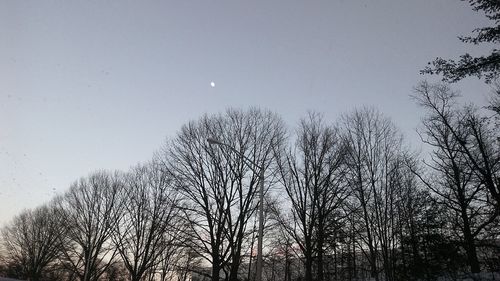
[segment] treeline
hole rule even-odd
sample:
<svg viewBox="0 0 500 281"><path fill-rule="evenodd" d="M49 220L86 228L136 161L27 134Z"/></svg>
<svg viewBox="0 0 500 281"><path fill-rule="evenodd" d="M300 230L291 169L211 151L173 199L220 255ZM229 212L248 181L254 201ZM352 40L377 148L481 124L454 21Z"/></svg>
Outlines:
<svg viewBox="0 0 500 281"><path fill-rule="evenodd" d="M329 122L317 113L309 113L294 130L288 130L281 118L272 112L258 109L230 110L220 114L204 116L183 126L177 135L163 145L149 162L136 166L125 172L98 171L77 181L64 193L43 206L23 211L2 229L0 270L2 275L27 280L232 280L254 280L257 248L258 205L262 203L265 211L263 279L288 281L365 280L435 280L439 277L484 276L500 273L500 167L499 90L494 95L488 110L471 105L460 106L455 92L447 85L422 82L415 89L413 99L426 111L418 132L429 153L420 155L412 151L393 122L374 108L362 107L345 114L335 122ZM248 163L256 163L265 170L265 201L259 202L259 170ZM220 146L207 143L209 137L227 145Z"/></svg>

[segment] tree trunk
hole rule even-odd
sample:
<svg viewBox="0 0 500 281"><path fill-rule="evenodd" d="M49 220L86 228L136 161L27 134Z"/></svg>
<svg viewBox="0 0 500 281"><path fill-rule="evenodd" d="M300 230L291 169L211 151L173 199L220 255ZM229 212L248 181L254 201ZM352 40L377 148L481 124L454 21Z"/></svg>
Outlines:
<svg viewBox="0 0 500 281"><path fill-rule="evenodd" d="M476 247L474 242L474 238L470 227L470 223L465 209L462 209L462 217L464 224L464 229L463 227L464 235L464 244L467 256L468 262L470 267L471 273L479 273L480 271L480 267L479 262L477 256Z"/></svg>
<svg viewBox="0 0 500 281"><path fill-rule="evenodd" d="M374 278L377 281L379 280L378 272L377 267L377 254L376 250L372 244L371 243L371 237L369 234L369 243L370 261L370 277Z"/></svg>
<svg viewBox="0 0 500 281"><path fill-rule="evenodd" d="M212 276L211 280L214 281L220 281L220 273L221 269L220 265L220 261L217 254L216 257L213 258L212 269Z"/></svg>
<svg viewBox="0 0 500 281"><path fill-rule="evenodd" d="M312 247L311 238L309 237L310 238L306 238L305 245L305 264L305 281L311 281L313 280L312 271L312 267L313 263L312 258Z"/></svg>
<svg viewBox="0 0 500 281"><path fill-rule="evenodd" d="M305 281L311 281L313 280L312 275L312 258L311 256L307 256L305 262Z"/></svg>
<svg viewBox="0 0 500 281"><path fill-rule="evenodd" d="M324 270L323 257L323 253L324 235L322 229L321 229L318 234L317 247L317 281L323 281L324 279ZM319 228L320 228L324 227L320 221Z"/></svg>
<svg viewBox="0 0 500 281"><path fill-rule="evenodd" d="M234 259L232 264L231 265L229 277L228 281L238 281L238 274L240 262L240 255L238 254L233 257Z"/></svg>
<svg viewBox="0 0 500 281"><path fill-rule="evenodd" d="M286 253L285 260L285 281L291 281L291 263L289 255L288 248Z"/></svg>

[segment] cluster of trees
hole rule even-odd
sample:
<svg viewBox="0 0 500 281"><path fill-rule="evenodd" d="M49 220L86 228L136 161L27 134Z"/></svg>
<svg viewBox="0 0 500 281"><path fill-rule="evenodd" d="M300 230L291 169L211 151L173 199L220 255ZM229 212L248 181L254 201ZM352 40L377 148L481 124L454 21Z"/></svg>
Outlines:
<svg viewBox="0 0 500 281"><path fill-rule="evenodd" d="M253 280L255 275L257 206L263 203L265 208L264 255L264 279L269 280L392 280L431 279L446 275L500 271L500 131L496 123L500 113L457 104L456 95L448 85L423 82L415 88L414 100L427 110L420 131L421 140L430 146L430 154L419 156L410 150L394 123L374 108L361 108L343 115L336 123L328 123L320 114L311 113L299 123L295 131L290 132L277 114L257 109L229 110L219 115L207 115L182 127L176 137L165 143L149 162L132 168L127 172L99 171L77 181L66 192L43 206L22 212L2 229L1 270L3 275L31 280L185 280L193 279L226 280ZM250 160L265 169L265 201L258 202L259 171L248 164ZM228 146L210 145L208 138L217 139Z"/></svg>
<svg viewBox="0 0 500 281"><path fill-rule="evenodd" d="M423 142L429 145L430 155L417 156L405 146L401 135L391 121L374 109L362 108L345 115L334 125L326 125L318 115L311 115L300 123L294 145L278 150L277 157L279 183L288 195L283 207L276 207L274 217L281 232L293 240L281 239L297 252L303 264L303 280L357 280L367 278L374 280L432 280L440 276L468 273L474 276L481 271L500 271L500 200L500 129L496 123L499 111L485 112L471 105L461 107L457 102L457 94L446 84L430 84L422 81L415 89L414 100L427 110L419 132ZM285 260L282 272L290 274ZM284 280L292 280L289 275Z"/></svg>
<svg viewBox="0 0 500 281"><path fill-rule="evenodd" d="M175 235L183 229L177 216L179 211L174 206L176 198L166 176L151 163L138 166L125 173L96 172L74 183L65 194L54 199L47 204L32 210L27 210L15 217L11 223L2 229L2 267L4 275L30 280L144 280L144 276L152 276L152 272L168 271L169 260L180 254L173 243ZM168 280L166 275L162 280Z"/></svg>
<svg viewBox="0 0 500 281"><path fill-rule="evenodd" d="M257 109L244 111L229 110L223 114L205 116L184 126L176 137L166 143L149 162L132 168L127 172L99 171L77 181L64 193L43 206L24 211L2 228L0 246L0 275L30 280L77 280L86 281L109 280L254 280L255 274L257 208L261 203L265 208L264 254L264 279L269 280L390 280L433 280L439 277L467 274L477 277L480 271L500 274L500 86L498 80L500 61L498 50L493 49L490 55L475 57L465 54L457 61L436 58L422 73L441 74L446 82L454 82L471 75L485 78L486 82L496 85L488 110L471 105L459 105L456 93L446 84L420 83L415 89L414 99L426 112L419 131L422 141L430 150L429 155L418 155L410 150L393 122L374 108L360 108L346 114L332 125L315 112L301 120L295 131L290 132L277 114ZM500 2L494 0L467 0L474 10L483 12L494 25L477 29L475 37L461 37L463 43L499 43ZM265 201L258 201L259 170L248 166L249 161L265 170ZM215 146L206 142L209 137L227 145Z"/></svg>

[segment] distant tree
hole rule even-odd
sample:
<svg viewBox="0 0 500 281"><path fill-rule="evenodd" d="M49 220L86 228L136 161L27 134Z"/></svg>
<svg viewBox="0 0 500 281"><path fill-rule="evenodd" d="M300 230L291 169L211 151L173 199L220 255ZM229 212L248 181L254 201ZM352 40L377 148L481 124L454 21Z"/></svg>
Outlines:
<svg viewBox="0 0 500 281"><path fill-rule="evenodd" d="M500 50L494 48L488 56L474 57L467 53L461 56L458 61L452 60L448 60L441 58L436 58L430 65L420 72L423 74L441 74L443 77L443 81L450 82L456 82L468 76L476 76L480 78L484 77L486 82L490 83L500 76ZM483 12L488 19L494 24L488 27L482 27L474 30L475 36L458 37L462 42L475 44L475 45L486 42L495 44L500 43L500 0L462 0L467 2L471 5L473 10L479 12Z"/></svg>
<svg viewBox="0 0 500 281"><path fill-rule="evenodd" d="M98 281L113 263L118 251L111 243L111 235L117 223L122 212L123 202L121 201L122 183L119 174L111 174L107 172L97 172L74 183L60 201L58 207L63 219L66 223L60 226L65 229L65 235L61 242L61 262L68 274L75 277L81 281Z"/></svg>
<svg viewBox="0 0 500 281"><path fill-rule="evenodd" d="M296 280L299 274L297 266L297 262L301 256L300 251L294 239L286 227L282 227L283 218L279 217L285 215L281 208L288 200L283 200L279 205L277 201L274 201L274 204L270 204L270 220L277 223L273 223L274 227L265 232L269 242L268 247L269 251L267 256L272 265L270 269L275 278L271 280L280 280L287 281ZM251 266L249 266L248 280L253 280L250 274L251 270Z"/></svg>
<svg viewBox="0 0 500 281"><path fill-rule="evenodd" d="M131 280L128 277L129 275L127 270L121 261L115 261L109 265L101 278L101 280L112 281L127 281Z"/></svg>
<svg viewBox="0 0 500 281"><path fill-rule="evenodd" d="M201 267L202 262L201 259L195 252L188 248L183 247L177 249L176 255L170 256L168 260L163 260L161 270L162 268L160 281L167 281L169 276L169 272L174 272L177 277L178 281L189 281L189 274L194 272Z"/></svg>
<svg viewBox="0 0 500 281"><path fill-rule="evenodd" d="M62 222L52 205L45 205L32 210L26 210L15 217L11 223L2 229L2 245L5 251L4 262L14 276L13 277L36 281L41 280L48 280L59 253L61 238L63 234Z"/></svg>

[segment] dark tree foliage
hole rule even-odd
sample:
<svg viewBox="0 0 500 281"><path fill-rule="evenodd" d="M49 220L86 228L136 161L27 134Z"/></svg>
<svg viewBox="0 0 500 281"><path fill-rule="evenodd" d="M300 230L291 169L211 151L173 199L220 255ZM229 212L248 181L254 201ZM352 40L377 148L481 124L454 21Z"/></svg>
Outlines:
<svg viewBox="0 0 500 281"><path fill-rule="evenodd" d="M479 78L484 78L488 84L498 78L500 73L500 50L494 48L489 55L474 57L467 53L461 56L459 60L449 60L438 57L434 61L429 62L429 66L422 70L420 74L437 74L443 76L443 81L450 82L456 82L468 76L475 76ZM500 42L500 0L462 0L467 2L471 5L473 10L479 12L483 12L488 19L492 22L492 26L477 28L474 30L475 36L458 37L463 43L471 43L475 45L482 43L491 43L496 44Z"/></svg>

